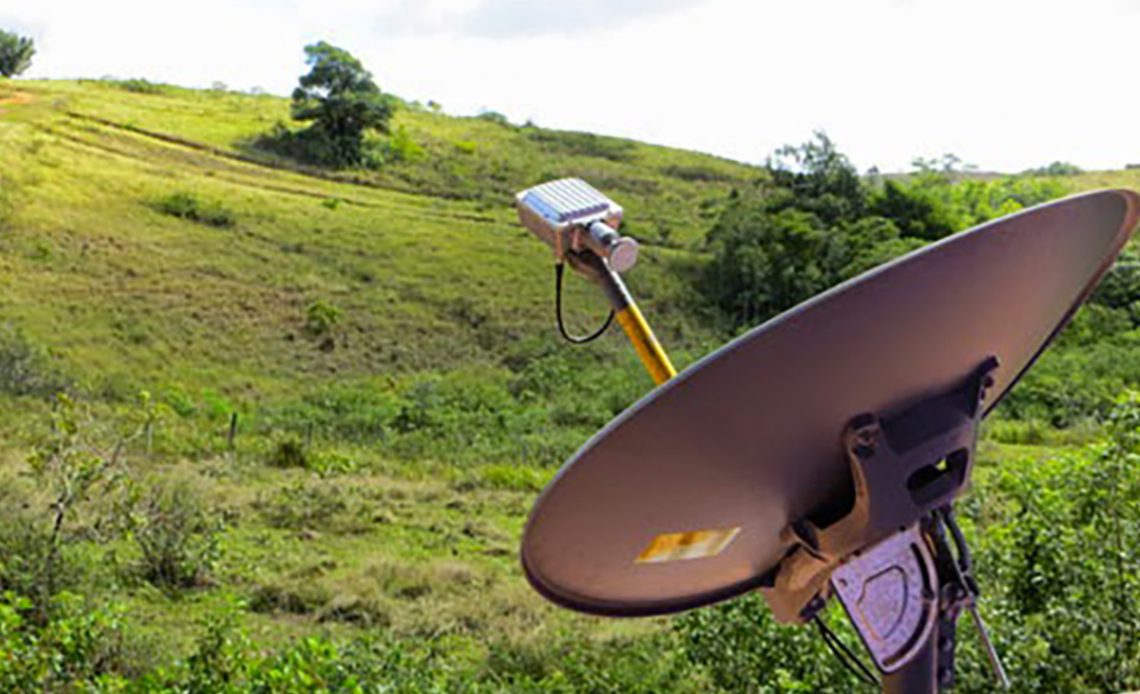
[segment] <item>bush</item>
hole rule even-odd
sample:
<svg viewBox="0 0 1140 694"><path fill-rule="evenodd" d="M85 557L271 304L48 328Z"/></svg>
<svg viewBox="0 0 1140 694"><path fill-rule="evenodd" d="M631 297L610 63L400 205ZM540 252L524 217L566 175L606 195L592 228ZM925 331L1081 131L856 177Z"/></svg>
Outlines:
<svg viewBox="0 0 1140 694"><path fill-rule="evenodd" d="M46 398L69 389L69 383L52 364L50 356L46 350L32 342L21 330L10 324L1 324L0 329L0 392L14 396L32 396Z"/></svg>
<svg viewBox="0 0 1140 694"><path fill-rule="evenodd" d="M25 545L13 564L24 577L35 577L34 584L23 586L23 595L31 600L36 623L42 625L51 620L53 601L59 591L69 586L72 566L67 551L73 542L79 511L95 499L117 490L124 475L123 452L127 444L141 433L141 428L125 435L116 431L108 431L91 417L90 413L66 395L60 394L57 398L48 428L35 434L31 442L32 449L27 461L32 477L48 500L42 518L33 513L20 520L16 537Z"/></svg>
<svg viewBox="0 0 1140 694"><path fill-rule="evenodd" d="M0 76L7 78L19 75L29 68L35 53L34 41L27 37L21 37L14 33L0 30Z"/></svg>
<svg viewBox="0 0 1140 694"><path fill-rule="evenodd" d="M290 432L276 433L272 437L270 453L267 461L269 465L279 468L306 468L308 464L308 447L300 435Z"/></svg>
<svg viewBox="0 0 1140 694"><path fill-rule="evenodd" d="M661 171L665 175L685 181L696 182L728 182L736 180L734 175L727 173L706 165L686 165L674 164L663 167Z"/></svg>
<svg viewBox="0 0 1140 694"><path fill-rule="evenodd" d="M972 526L965 529L975 536L975 560L984 594L983 608L1014 683L1027 691L1124 691L1140 687L1140 641L1135 626L1140 618L1140 557L1134 550L1140 543L1140 399L1133 394L1120 399L1109 415L1109 441L1076 454L1003 465L964 504ZM966 690L986 691L989 685L982 666L966 670ZM969 660L984 658L971 643Z"/></svg>
<svg viewBox="0 0 1140 694"><path fill-rule="evenodd" d="M510 121L504 114L491 110L483 110L475 117L481 120L489 122L506 127L510 127L511 125Z"/></svg>
<svg viewBox="0 0 1140 694"><path fill-rule="evenodd" d="M1045 176L1071 176L1083 173L1083 169L1076 165L1068 162L1059 161L1055 161L1046 166L1030 169L1025 172L1026 174Z"/></svg>
<svg viewBox="0 0 1140 694"><path fill-rule="evenodd" d="M12 592L0 593L0 690L7 692L86 691L118 690L115 685L120 680L114 673L123 666L122 627L118 616L113 610L93 607L74 594L63 593L53 598L52 620L42 626L28 620L33 602Z"/></svg>
<svg viewBox="0 0 1140 694"><path fill-rule="evenodd" d="M8 229L14 213L15 206L13 200L13 193L14 185L11 180L0 173L0 232Z"/></svg>
<svg viewBox="0 0 1140 694"><path fill-rule="evenodd" d="M423 147L414 141L405 126L399 126L392 132L384 146L385 158L398 162L414 161L423 157L425 152Z"/></svg>
<svg viewBox="0 0 1140 694"><path fill-rule="evenodd" d="M255 506L272 527L294 530L323 530L350 533L368 529L378 512L359 502L348 489L327 483L298 481L279 490L271 496L259 498Z"/></svg>
<svg viewBox="0 0 1140 694"><path fill-rule="evenodd" d="M313 337L328 336L340 321L342 313L339 308L323 300L318 299L309 304L305 310L305 320L304 329L306 333Z"/></svg>
<svg viewBox="0 0 1140 694"><path fill-rule="evenodd" d="M686 613L673 624L681 638L683 652L691 662L704 668L718 686L728 691L773 692L795 691L810 692L848 692L857 690L859 683L852 674L842 667L810 627L778 624L772 616L763 597L757 592L718 605ZM856 654L863 648L846 625L837 630ZM832 607L833 612L841 613L841 609Z"/></svg>
<svg viewBox="0 0 1140 694"><path fill-rule="evenodd" d="M174 217L200 223L209 226L224 228L233 226L236 221L236 215L229 209L216 202L204 201L192 192L175 192L157 200L154 204L155 209L160 212Z"/></svg>
<svg viewBox="0 0 1140 694"><path fill-rule="evenodd" d="M163 85L140 78L132 78L121 80L111 80L110 84L120 89L134 93L154 95L163 93L167 90Z"/></svg>
<svg viewBox="0 0 1140 694"><path fill-rule="evenodd" d="M283 694L303 694L314 691L353 691L374 690L407 693L444 691L449 681L455 686L452 673L438 662L433 650L380 635L361 638L342 644L321 636L301 639L276 650L267 651L256 649L244 631L237 626L235 613L212 616L207 622L191 656L169 668L148 674L135 683L139 691L232 692L273 692Z"/></svg>
<svg viewBox="0 0 1140 694"><path fill-rule="evenodd" d="M529 137L540 144L549 151L560 154L596 157L618 162L631 160L637 148L632 141L581 132L534 129L529 132Z"/></svg>
<svg viewBox="0 0 1140 694"><path fill-rule="evenodd" d="M218 534L223 524L217 513L205 507L200 497L185 482L169 487L160 485L152 488L136 503L130 515L130 526L135 543L141 553L140 572L145 579L156 586L173 593L185 589L208 585L211 573L219 557Z"/></svg>

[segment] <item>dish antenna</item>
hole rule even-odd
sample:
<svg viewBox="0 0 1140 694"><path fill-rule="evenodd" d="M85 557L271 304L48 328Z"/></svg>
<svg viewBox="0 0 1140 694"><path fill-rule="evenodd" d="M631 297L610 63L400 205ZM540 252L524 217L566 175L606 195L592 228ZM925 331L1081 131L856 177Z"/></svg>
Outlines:
<svg viewBox="0 0 1140 694"><path fill-rule="evenodd" d="M722 347L677 376L620 279L614 255L624 241L616 232L622 209L580 180L566 179L531 188L517 196L521 222L553 247L559 268L564 262L601 285L658 388L613 420L578 451L538 498L524 531L520 559L530 583L549 600L580 612L617 616L662 615L705 605L759 589L781 622L812 622L831 596L838 598L881 674L884 691L931 692L953 685L955 621L964 609L972 614L999 681L1008 683L977 611L978 587L951 505L969 482L980 421L1028 369L1092 291L1124 245L1140 215L1140 195L1126 190L1097 191L1036 207L946 238L826 291Z"/></svg>

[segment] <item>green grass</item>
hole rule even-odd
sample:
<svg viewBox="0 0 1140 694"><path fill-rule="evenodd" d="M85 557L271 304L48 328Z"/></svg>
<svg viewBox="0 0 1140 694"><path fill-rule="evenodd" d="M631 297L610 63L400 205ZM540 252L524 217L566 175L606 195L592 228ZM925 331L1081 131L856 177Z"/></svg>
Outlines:
<svg viewBox="0 0 1140 694"><path fill-rule="evenodd" d="M18 82L0 96L0 170L4 205L0 238L0 322L19 332L53 375L74 384L103 419L141 390L151 391L166 413L152 433L152 454L132 448L132 473L146 480L188 480L225 524L213 585L174 599L131 573L138 554L126 540L78 544L99 569L83 591L121 605L141 669L191 654L202 621L236 599L247 603L240 620L258 642L271 646L308 634L348 635L382 629L398 638L448 640L450 652L486 657L491 641L539 645L566 629L587 641L655 631L657 622L613 623L573 616L548 605L524 584L516 558L517 539L533 497L567 453L651 385L618 335L609 335L593 350L571 352L552 337L550 253L518 226L511 205L513 191L555 175L585 175L626 204L631 231L648 243L630 282L682 364L718 341L715 322L696 310L685 278L708 220L700 203L722 198L731 186L760 175L756 169L702 155L589 136L537 131L404 109L396 120L424 154L378 172L309 172L250 149L251 139L288 115L283 99L102 82ZM3 469L17 475L48 407L41 398L2 398L8 454ZM572 280L566 295L571 325L587 325L604 315L604 305L591 286ZM269 465L283 436L292 436L306 449L303 469ZM237 451L227 451L226 434L230 413L239 412Z"/></svg>

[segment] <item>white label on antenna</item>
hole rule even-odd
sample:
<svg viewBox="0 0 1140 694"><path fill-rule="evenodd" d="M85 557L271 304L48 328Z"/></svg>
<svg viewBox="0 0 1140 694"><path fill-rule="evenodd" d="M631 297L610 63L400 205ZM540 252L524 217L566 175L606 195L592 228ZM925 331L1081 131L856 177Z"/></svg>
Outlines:
<svg viewBox="0 0 1140 694"><path fill-rule="evenodd" d="M713 557L722 552L740 532L740 526L730 528L714 529L662 534L655 537L637 557L636 563L653 563Z"/></svg>

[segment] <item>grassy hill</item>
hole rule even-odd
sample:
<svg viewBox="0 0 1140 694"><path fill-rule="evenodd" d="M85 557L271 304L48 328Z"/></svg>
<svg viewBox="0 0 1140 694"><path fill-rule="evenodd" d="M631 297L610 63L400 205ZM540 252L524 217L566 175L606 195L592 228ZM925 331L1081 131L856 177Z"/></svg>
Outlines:
<svg viewBox="0 0 1140 694"><path fill-rule="evenodd" d="M50 392L65 386L80 401L74 417L85 441L106 447L130 427L149 421L125 450L135 512L150 520L117 532L124 492L110 484L66 519L68 587L91 605L117 604L120 642L108 672L146 673L204 651L214 625L231 618L257 644L277 647L313 633L339 638L378 634L407 649L409 690L428 672L494 689L522 686L604 689L715 689L706 672L654 655L677 647L666 621L617 622L572 616L547 605L524 584L515 555L520 527L535 494L570 450L652 386L618 334L585 351L565 346L553 334L551 258L517 223L511 204L514 191L556 176L580 175L620 201L645 253L628 280L662 339L682 367L723 341L726 329L688 282L704 263L702 242L729 190L765 175L763 170L709 156L599 136L451 117L405 104L393 124L412 145L404 158L377 171L314 171L256 150L255 138L289 116L285 99L126 82L19 82L0 85L0 361L7 372L0 395L2 445L0 557L22 551L20 526L35 527L50 519L51 486L28 472L28 460L52 438ZM199 569L184 586L156 583L142 538L156 528L200 544ZM572 325L584 328L603 318L606 309L590 287L573 281L567 298ZM1062 179L1069 190L1140 184L1140 171L1083 174ZM993 442L984 451L988 459L1039 459L1049 451ZM166 525L175 506L195 516L173 530Z"/></svg>
<svg viewBox="0 0 1140 694"><path fill-rule="evenodd" d="M584 175L628 206L631 230L647 243L641 264L630 277L663 339L698 356L717 336L683 281L710 214L730 186L760 175L757 169L707 156L582 134L545 131L403 108L395 120L424 151L377 173L312 172L253 151L247 143L287 115L287 101L270 97L103 83L18 82L0 92L0 303L8 352L37 354L34 366L79 389L97 420L108 420L147 390L165 413L134 473L167 484L185 481L213 515L228 517L213 587L172 598L140 581L119 587L115 572L79 583L94 595L115 594L153 665L188 651L200 618L232 599L252 601L244 616L260 640L381 624L404 636L457 635L474 644L491 632L514 638L576 621L547 607L525 587L515 563L515 540L532 496L564 455L651 384L616 335L588 352L561 346L553 333L550 253L518 226L511 205L513 191L555 175ZM9 481L36 499L23 462L35 423L47 417L49 398L9 393L4 402ZM567 301L571 323L583 327L605 316L605 305L589 286L571 281ZM306 461L286 470L266 463L298 439ZM225 434L231 412L240 415L235 451L228 451ZM644 628L591 622L584 629L601 633ZM129 558L136 550L122 540L111 545Z"/></svg>

